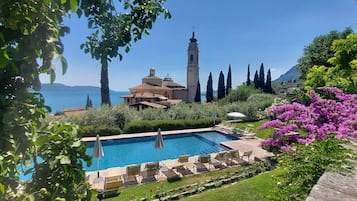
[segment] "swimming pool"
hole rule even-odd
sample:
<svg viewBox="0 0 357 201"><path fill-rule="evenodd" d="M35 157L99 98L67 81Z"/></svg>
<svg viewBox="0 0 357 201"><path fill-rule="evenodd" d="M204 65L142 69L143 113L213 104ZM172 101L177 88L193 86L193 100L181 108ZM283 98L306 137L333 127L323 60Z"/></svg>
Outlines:
<svg viewBox="0 0 357 201"><path fill-rule="evenodd" d="M105 169L113 167L121 167L133 164L138 164L147 162L158 161L158 150L154 148L155 136L149 136L147 137L139 137L126 139L106 140L101 140L103 147L104 157L100 159L100 169ZM174 159L178 158L178 156L187 154L191 156L196 155L214 153L230 149L219 144L223 142L237 139L232 136L223 134L216 131L208 131L210 132L189 133L179 134L163 135L164 144L164 148L160 150L160 160ZM90 167L84 166L85 171L93 171L97 170L96 159L93 159L92 165ZM92 155L93 151L94 142L87 142L87 147L86 152L88 155Z"/></svg>

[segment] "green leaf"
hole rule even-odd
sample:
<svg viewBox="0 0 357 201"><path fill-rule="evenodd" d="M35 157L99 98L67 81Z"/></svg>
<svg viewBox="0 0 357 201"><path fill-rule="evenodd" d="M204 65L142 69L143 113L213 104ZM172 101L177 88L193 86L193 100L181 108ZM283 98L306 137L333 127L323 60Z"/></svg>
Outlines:
<svg viewBox="0 0 357 201"><path fill-rule="evenodd" d="M36 147L37 146L41 146L45 144L49 141L48 135L42 135L40 136L36 139L34 143Z"/></svg>
<svg viewBox="0 0 357 201"><path fill-rule="evenodd" d="M60 159L60 164L70 164L71 162L70 158L67 156L61 155L57 157Z"/></svg>
<svg viewBox="0 0 357 201"><path fill-rule="evenodd" d="M74 142L71 147L73 148L74 147L79 147L81 144L81 140L77 140L79 141Z"/></svg>
<svg viewBox="0 0 357 201"><path fill-rule="evenodd" d="M5 189L4 185L0 183L0 194L2 194L3 195L5 191Z"/></svg>
<svg viewBox="0 0 357 201"><path fill-rule="evenodd" d="M92 19L88 21L88 28L90 28L91 29L93 25L94 21L94 19L93 21Z"/></svg>
<svg viewBox="0 0 357 201"><path fill-rule="evenodd" d="M130 47L128 46L126 46L125 51L127 54L130 50Z"/></svg>
<svg viewBox="0 0 357 201"><path fill-rule="evenodd" d="M53 84L56 77L56 76L55 72L51 72L50 75L50 83Z"/></svg>
<svg viewBox="0 0 357 201"><path fill-rule="evenodd" d="M75 12L77 7L77 0L70 0L70 4L72 12Z"/></svg>
<svg viewBox="0 0 357 201"><path fill-rule="evenodd" d="M62 55L60 55L60 58L62 66L62 74L64 75L66 73L68 66L67 62L64 56Z"/></svg>
<svg viewBox="0 0 357 201"><path fill-rule="evenodd" d="M82 10L81 9L77 9L76 14L77 12L78 18L80 18L82 14Z"/></svg>

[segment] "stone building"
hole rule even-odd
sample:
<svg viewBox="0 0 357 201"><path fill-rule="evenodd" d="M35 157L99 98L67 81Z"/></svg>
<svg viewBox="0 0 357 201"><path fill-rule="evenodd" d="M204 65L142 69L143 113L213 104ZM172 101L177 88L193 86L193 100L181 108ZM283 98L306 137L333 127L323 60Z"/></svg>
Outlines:
<svg viewBox="0 0 357 201"><path fill-rule="evenodd" d="M177 104L183 101L190 103L194 102L194 100L196 93L197 85L199 78L199 65L198 61L199 57L198 43L193 32L189 45L187 53L188 57L187 72L187 88L173 81L173 80L168 74L163 80L155 75L155 69L151 68L148 76L142 78L142 84L129 88L131 94L120 97L124 99L124 103L130 106L136 107L139 110L144 109L148 107L163 108L167 108L174 104Z"/></svg>

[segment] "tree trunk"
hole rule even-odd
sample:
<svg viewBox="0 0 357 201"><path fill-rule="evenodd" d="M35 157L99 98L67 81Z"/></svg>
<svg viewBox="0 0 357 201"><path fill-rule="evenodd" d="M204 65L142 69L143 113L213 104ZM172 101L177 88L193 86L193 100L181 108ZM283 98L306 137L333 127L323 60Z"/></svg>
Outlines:
<svg viewBox="0 0 357 201"><path fill-rule="evenodd" d="M107 104L107 105L111 105L109 89L108 69L108 62L106 58L107 57L103 57L101 63L102 64L101 71L101 81L100 79L101 85L101 97L102 105Z"/></svg>

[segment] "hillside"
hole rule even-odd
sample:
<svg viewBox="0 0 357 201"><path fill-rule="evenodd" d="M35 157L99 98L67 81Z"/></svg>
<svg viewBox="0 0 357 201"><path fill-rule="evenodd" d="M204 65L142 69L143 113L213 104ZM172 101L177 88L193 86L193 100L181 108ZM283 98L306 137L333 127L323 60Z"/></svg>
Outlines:
<svg viewBox="0 0 357 201"><path fill-rule="evenodd" d="M279 83L284 82L295 81L293 80L297 81L299 80L300 74L297 69L297 66L296 65L291 68L285 73L281 75L278 79L272 81L272 83Z"/></svg>
<svg viewBox="0 0 357 201"><path fill-rule="evenodd" d="M52 84L47 83L43 83L41 86L41 92L49 92L64 91L68 92L75 91L95 92L101 93L100 92L100 87L90 86L70 86L59 83L55 83L51 85Z"/></svg>

